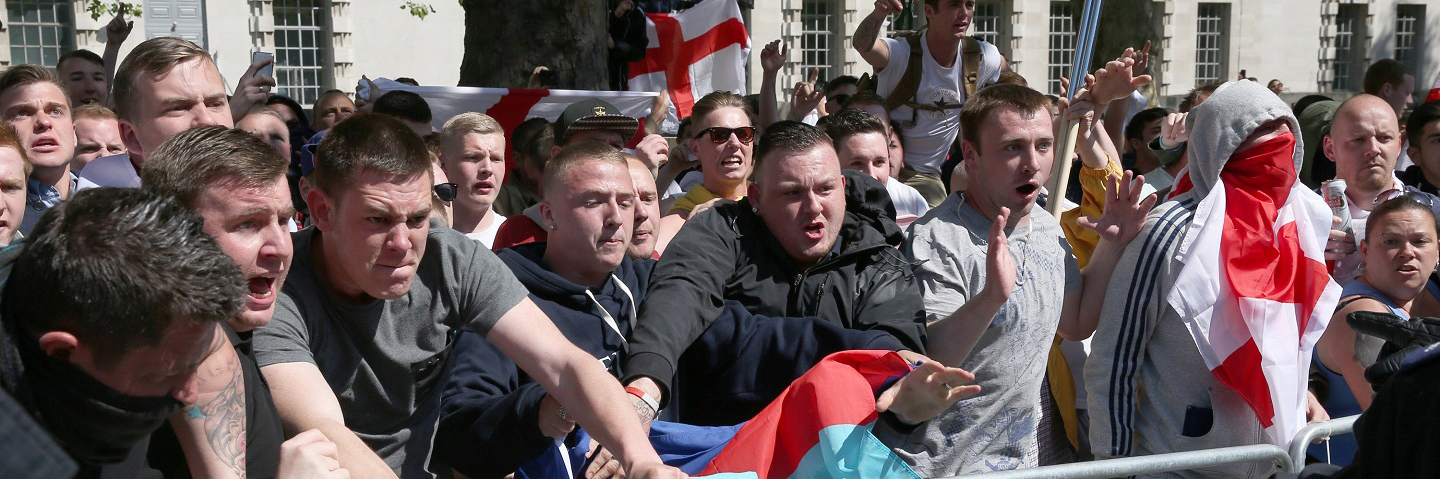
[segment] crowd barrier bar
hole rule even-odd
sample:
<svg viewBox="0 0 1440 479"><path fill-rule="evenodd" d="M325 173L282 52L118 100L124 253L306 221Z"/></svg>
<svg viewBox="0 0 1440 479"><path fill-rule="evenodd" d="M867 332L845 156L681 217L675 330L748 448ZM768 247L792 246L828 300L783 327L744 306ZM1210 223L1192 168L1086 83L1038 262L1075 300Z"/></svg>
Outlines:
<svg viewBox="0 0 1440 479"><path fill-rule="evenodd" d="M1307 446L1316 438L1326 438L1352 432L1359 415L1352 415L1306 426L1298 432L1290 448L1290 462L1291 472L1298 472L1305 464Z"/></svg>
<svg viewBox="0 0 1440 479"><path fill-rule="evenodd" d="M1284 472L1298 473L1305 465L1307 447L1313 440L1352 432L1356 420L1360 416L1355 415L1309 425L1298 432L1288 452L1274 445L1266 444L1230 447L1102 460L995 472L964 477L982 476L989 479L1044 478L1069 479L1099 479L1131 476L1141 474L1180 471L1205 467L1265 461L1270 461Z"/></svg>
<svg viewBox="0 0 1440 479"><path fill-rule="evenodd" d="M1099 479L1130 476L1140 474L1179 471L1212 466L1267 461L1286 470L1291 464L1290 454L1280 447L1269 444L1260 444L1212 449L1121 458L995 472L964 477L983 477L988 479L1043 478L1066 479Z"/></svg>

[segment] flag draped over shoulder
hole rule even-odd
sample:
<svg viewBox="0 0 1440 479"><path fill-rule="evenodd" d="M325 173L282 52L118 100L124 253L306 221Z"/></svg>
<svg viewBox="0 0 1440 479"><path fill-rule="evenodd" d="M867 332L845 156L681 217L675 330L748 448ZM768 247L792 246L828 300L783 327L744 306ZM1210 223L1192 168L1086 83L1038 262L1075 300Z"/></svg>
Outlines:
<svg viewBox="0 0 1440 479"><path fill-rule="evenodd" d="M401 90L413 92L425 99L431 110L433 117L432 126L438 131L447 120L456 115L467 112L479 112L491 116L501 124L507 137L507 168L514 168L513 142L509 141L510 136L518 125L528 119L538 117L554 122L571 103L593 98L601 99L620 109L623 114L641 119L647 115L658 93L637 91L625 92L572 90L418 86L412 86L381 78L374 81L381 91Z"/></svg>
<svg viewBox="0 0 1440 479"><path fill-rule="evenodd" d="M915 479L920 477L870 432L877 417L875 399L879 392L910 371L911 367L893 351L846 351L830 355L797 380L750 422L729 427L705 427L659 422L652 426L650 441L665 462L691 475L733 478L781 479L792 478ZM584 469L584 453L588 446L588 436L583 436L578 445L563 452L554 447L548 454L527 463L516 475L517 479L573 477Z"/></svg>
<svg viewBox="0 0 1440 479"><path fill-rule="evenodd" d="M750 50L749 38L737 0L706 0L685 11L673 14L647 14L647 36L649 43L644 60L631 63L629 69L629 86L631 90L656 92L667 90L680 118L690 116L695 100L713 91L725 90L745 95L746 67Z"/></svg>
<svg viewBox="0 0 1440 479"><path fill-rule="evenodd" d="M1285 448L1304 423L1309 360L1339 298L1340 289L1327 272L1322 251L1329 232L1331 213L1322 198L1299 182L1292 155L1297 143L1292 133L1287 133L1235 154L1225 165L1217 184L1199 204L1176 259L1183 265L1167 301L1184 319L1208 367L1220 382L1235 390L1254 411L1270 442Z"/></svg>

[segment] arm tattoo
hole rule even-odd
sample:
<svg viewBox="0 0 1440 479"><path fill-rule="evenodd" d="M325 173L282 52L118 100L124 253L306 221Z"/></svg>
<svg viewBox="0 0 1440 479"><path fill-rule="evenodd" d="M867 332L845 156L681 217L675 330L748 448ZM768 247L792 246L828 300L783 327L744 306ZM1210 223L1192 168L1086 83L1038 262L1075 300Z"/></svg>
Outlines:
<svg viewBox="0 0 1440 479"><path fill-rule="evenodd" d="M246 478L246 418L245 387L241 365L237 356L231 356L224 367L233 371L228 375L219 374L209 377L201 376L200 387L205 390L205 383L213 381L227 381L224 387L214 397L207 401L202 400L187 410L187 421L203 420L203 430L213 452L224 464L241 478Z"/></svg>
<svg viewBox="0 0 1440 479"><path fill-rule="evenodd" d="M865 18L858 26L854 35L853 40L856 50L862 53L867 53L873 50L875 44L878 38L881 26L886 17L871 15Z"/></svg>
<svg viewBox="0 0 1440 479"><path fill-rule="evenodd" d="M650 408L650 406L642 400L636 399L632 401L632 403L643 427L648 430L651 424L656 418L657 412Z"/></svg>

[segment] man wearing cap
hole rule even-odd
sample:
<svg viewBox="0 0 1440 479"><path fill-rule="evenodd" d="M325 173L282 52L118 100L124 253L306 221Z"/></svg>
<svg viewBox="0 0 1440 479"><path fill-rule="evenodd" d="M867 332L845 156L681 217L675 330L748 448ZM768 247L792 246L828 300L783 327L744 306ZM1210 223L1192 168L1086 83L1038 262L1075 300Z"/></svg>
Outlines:
<svg viewBox="0 0 1440 479"><path fill-rule="evenodd" d="M616 107L600 99L587 99L572 104L566 108L555 123L554 144L549 155L554 155L566 146L586 141L598 141L619 149L623 148L627 139L635 135L640 125L637 119L625 115ZM494 235L492 249L497 250L525 243L547 241L548 233L537 204L523 210L521 214L507 218Z"/></svg>

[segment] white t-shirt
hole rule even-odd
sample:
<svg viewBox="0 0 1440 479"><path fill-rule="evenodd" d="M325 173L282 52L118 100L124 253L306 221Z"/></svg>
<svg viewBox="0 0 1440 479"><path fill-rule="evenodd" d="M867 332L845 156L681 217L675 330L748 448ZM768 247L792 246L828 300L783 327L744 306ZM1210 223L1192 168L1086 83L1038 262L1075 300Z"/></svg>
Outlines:
<svg viewBox="0 0 1440 479"><path fill-rule="evenodd" d="M905 147L904 163L919 172L938 174L952 144L958 136L960 128L959 118L960 108L953 108L938 112L915 111L907 106L900 106L890 112L892 122L899 126ZM916 103L943 105L963 104L965 100L961 80L963 67L962 48L957 48L953 65L948 68L941 67L930 54L927 42L921 39L923 67L920 84L915 95ZM878 74L877 93L884 98L896 88L906 69L910 54L908 40L903 39L884 39L889 48L889 62ZM1001 70L1002 58L995 46L981 40L982 56L977 87L983 87L998 80Z"/></svg>
<svg viewBox="0 0 1440 479"><path fill-rule="evenodd" d="M497 233L502 223L506 220L505 216L494 213L495 218L489 227L483 230L465 234L466 237L480 242L487 249L492 248Z"/></svg>
<svg viewBox="0 0 1440 479"><path fill-rule="evenodd" d="M884 184L896 210L896 222L903 229L916 219L926 214L929 210L928 204L922 195L914 188L898 180L892 178Z"/></svg>

